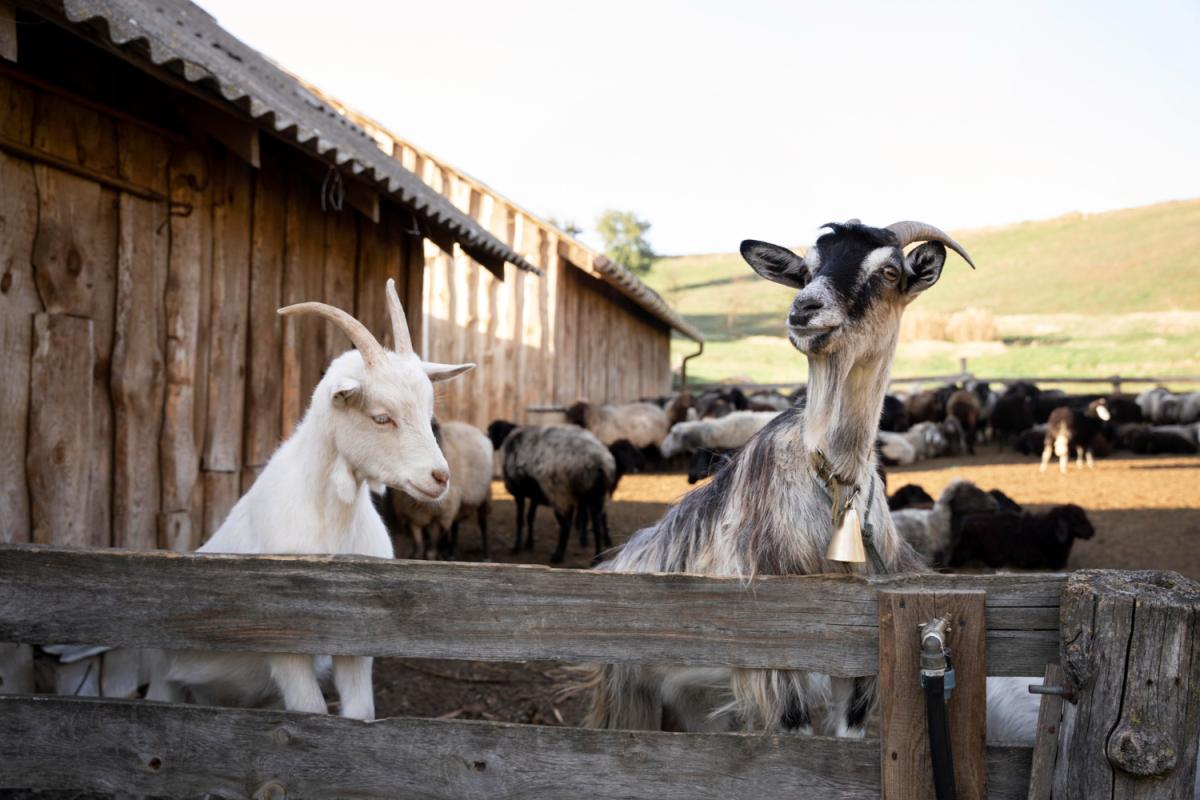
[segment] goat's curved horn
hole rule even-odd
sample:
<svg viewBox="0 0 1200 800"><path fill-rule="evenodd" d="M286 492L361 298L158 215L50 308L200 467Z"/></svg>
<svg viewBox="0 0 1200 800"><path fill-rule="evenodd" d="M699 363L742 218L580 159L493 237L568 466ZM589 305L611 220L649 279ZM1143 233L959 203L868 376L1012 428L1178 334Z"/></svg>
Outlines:
<svg viewBox="0 0 1200 800"><path fill-rule="evenodd" d="M336 324L344 331L361 354L367 367L374 367L385 362L386 354L383 348L369 330L359 321L343 310L321 302L305 302L291 305L278 309L279 314L285 316L300 314L311 314L322 317Z"/></svg>
<svg viewBox="0 0 1200 800"><path fill-rule="evenodd" d="M915 221L901 221L886 226L886 230L893 232L898 238L900 247L919 241L939 241L957 253L974 269L975 265L965 249L950 236L938 228L929 224Z"/></svg>
<svg viewBox="0 0 1200 800"><path fill-rule="evenodd" d="M413 351L410 335L404 311L396 291L394 279L388 278L386 286L386 290L389 315L392 325L394 345L393 350L400 355L407 355Z"/></svg>

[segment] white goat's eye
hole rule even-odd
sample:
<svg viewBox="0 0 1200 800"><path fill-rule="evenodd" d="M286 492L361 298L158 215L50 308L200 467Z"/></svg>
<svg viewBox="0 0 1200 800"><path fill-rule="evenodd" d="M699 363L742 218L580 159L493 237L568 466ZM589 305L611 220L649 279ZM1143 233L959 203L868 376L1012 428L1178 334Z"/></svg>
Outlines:
<svg viewBox="0 0 1200 800"><path fill-rule="evenodd" d="M385 425L392 424L392 420L389 415L384 414L380 414L372 416L372 420L377 424L381 425Z"/></svg>
<svg viewBox="0 0 1200 800"><path fill-rule="evenodd" d="M886 280L890 282L894 282L898 280L900 276L900 268L893 264L888 264L883 267L883 275Z"/></svg>

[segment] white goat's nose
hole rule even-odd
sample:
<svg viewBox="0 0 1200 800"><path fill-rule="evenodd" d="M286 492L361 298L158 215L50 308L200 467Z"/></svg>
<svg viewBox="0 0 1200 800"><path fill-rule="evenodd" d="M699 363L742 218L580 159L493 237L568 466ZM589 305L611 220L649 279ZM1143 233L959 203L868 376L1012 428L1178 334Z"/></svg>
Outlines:
<svg viewBox="0 0 1200 800"><path fill-rule="evenodd" d="M444 487L447 485L450 478L448 471L445 469L438 468L431 471L430 475L432 480L440 487Z"/></svg>

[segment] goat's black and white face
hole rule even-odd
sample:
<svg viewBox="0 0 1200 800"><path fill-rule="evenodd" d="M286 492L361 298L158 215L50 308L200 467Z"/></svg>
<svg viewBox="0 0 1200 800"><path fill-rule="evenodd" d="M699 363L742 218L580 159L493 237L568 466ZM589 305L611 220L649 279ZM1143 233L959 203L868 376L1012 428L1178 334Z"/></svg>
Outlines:
<svg viewBox="0 0 1200 800"><path fill-rule="evenodd" d="M942 241L953 241L941 233L941 241L927 241L906 255L902 248L906 243L893 229L868 227L856 222L825 225L831 231L821 236L803 257L786 248L750 239L741 244L742 256L761 277L799 290L787 316L788 338L797 349L811 356L841 352L868 353L894 342L902 313L907 304L939 279L947 253Z"/></svg>

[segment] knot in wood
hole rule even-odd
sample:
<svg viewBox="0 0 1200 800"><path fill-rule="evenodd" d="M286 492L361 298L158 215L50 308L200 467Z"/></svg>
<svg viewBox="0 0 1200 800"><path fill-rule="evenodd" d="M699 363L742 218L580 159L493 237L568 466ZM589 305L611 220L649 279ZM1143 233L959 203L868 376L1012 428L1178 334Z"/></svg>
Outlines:
<svg viewBox="0 0 1200 800"><path fill-rule="evenodd" d="M1178 749L1174 740L1169 734L1153 726L1132 727L1124 722L1110 737L1107 748L1107 758L1113 766L1129 774L1144 777L1158 777L1168 774L1176 767L1178 759Z"/></svg>
<svg viewBox="0 0 1200 800"><path fill-rule="evenodd" d="M254 800L286 800L287 796L286 786L282 783L277 781L268 781L260 786L253 795Z"/></svg>

